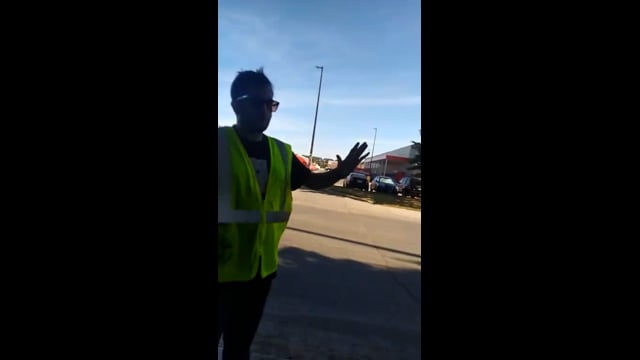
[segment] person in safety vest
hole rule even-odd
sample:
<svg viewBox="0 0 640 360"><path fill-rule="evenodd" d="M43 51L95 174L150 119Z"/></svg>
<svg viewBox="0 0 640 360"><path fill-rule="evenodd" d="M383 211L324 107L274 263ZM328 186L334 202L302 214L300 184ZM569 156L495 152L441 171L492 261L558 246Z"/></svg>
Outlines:
<svg viewBox="0 0 640 360"><path fill-rule="evenodd" d="M236 115L236 124L231 127L218 127L218 227L217 342L223 336L223 358L236 360L249 359L250 347L256 333L278 264L278 244L287 224L292 208L292 192L303 185L312 189L321 189L331 186L349 174L368 154L363 154L367 147L366 143L356 143L344 160L337 156L337 169L322 173L312 173L293 153L290 145L262 133L268 128L273 113L278 109L279 102L274 100L273 85L262 70L255 71L240 71L231 85L231 105Z"/></svg>

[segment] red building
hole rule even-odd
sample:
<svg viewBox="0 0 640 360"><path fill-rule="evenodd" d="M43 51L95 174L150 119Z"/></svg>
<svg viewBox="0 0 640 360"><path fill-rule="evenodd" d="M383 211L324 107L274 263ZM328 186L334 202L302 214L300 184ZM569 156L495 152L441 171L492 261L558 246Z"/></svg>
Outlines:
<svg viewBox="0 0 640 360"><path fill-rule="evenodd" d="M382 175L391 177L398 182L402 177L412 175L414 171L406 169L410 166L409 159L415 156L415 150L412 145L408 146L380 154L367 158L361 166L374 177Z"/></svg>

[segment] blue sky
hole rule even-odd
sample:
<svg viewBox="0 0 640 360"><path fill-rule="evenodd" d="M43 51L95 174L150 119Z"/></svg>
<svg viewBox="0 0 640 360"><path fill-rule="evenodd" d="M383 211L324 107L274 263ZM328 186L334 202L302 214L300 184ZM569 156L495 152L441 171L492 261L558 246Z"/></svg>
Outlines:
<svg viewBox="0 0 640 360"><path fill-rule="evenodd" d="M231 82L239 70L254 70L262 66L274 85L274 98L281 103L279 110L274 114L269 128L265 133L292 145L294 152L308 156L311 140L320 72L315 65L324 65L324 70L313 155L335 159L336 153L344 157L357 141L367 141L370 151L373 144L374 128L378 128L374 154L410 145L412 140L419 141L421 92L420 81L420 0L327 0L218 0L218 126L231 125L235 122L235 116L231 108L229 91Z"/></svg>

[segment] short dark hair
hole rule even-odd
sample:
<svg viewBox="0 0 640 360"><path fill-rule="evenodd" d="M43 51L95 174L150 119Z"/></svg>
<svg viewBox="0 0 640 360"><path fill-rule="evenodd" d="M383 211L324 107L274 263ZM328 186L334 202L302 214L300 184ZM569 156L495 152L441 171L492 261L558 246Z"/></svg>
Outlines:
<svg viewBox="0 0 640 360"><path fill-rule="evenodd" d="M262 67L254 71L240 71L237 75L233 81L231 85L231 96L232 100L237 98L248 93L252 89L257 87L268 86L273 88L273 85L264 73Z"/></svg>

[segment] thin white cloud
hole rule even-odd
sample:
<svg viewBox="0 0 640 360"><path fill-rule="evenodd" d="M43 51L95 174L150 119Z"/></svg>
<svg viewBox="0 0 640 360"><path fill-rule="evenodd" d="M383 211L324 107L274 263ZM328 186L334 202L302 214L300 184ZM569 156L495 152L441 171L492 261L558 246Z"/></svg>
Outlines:
<svg viewBox="0 0 640 360"><path fill-rule="evenodd" d="M218 69L218 88L223 87L229 89L230 86L233 80L237 74L239 69L235 71L229 70L224 70Z"/></svg>
<svg viewBox="0 0 640 360"><path fill-rule="evenodd" d="M285 89L279 90L277 87L274 92L274 99L280 102L280 106L278 113L291 109L308 108L311 115L316 106L317 96L317 92L304 90L292 89ZM228 85L218 86L218 107L226 108L231 112L230 101L231 103L230 92L230 81Z"/></svg>
<svg viewBox="0 0 640 360"><path fill-rule="evenodd" d="M232 118L219 118L218 121L218 125L219 127L226 126L230 126L234 125L236 120Z"/></svg>
<svg viewBox="0 0 640 360"><path fill-rule="evenodd" d="M344 158L357 140L349 141L352 136L357 137L369 133L357 131L345 135L343 131L323 132L327 125L323 121L333 111L350 113L360 111L359 107L394 106L406 107L421 105L421 96L398 97L398 94L415 94L420 92L410 90L404 82L394 77L382 82L375 80L375 86L368 87L376 78L360 68L353 69L353 63L367 56L370 49L358 42L322 24L302 24L296 19L280 19L286 15L266 13L254 14L233 12L219 6L218 19L219 53L224 54L218 61L218 125L228 125L235 124L235 115L231 109L229 91L232 80L240 70L254 70L262 65L275 86L275 99L281 102L281 107L273 116L270 126L266 133L292 145L294 152L307 155L309 151L316 103L319 71L313 66L324 65L325 69L320 105L319 125L314 144L314 155L333 158L337 152ZM391 150L411 144L404 139L388 139L379 129L375 153ZM365 140L371 149L373 138L373 129L370 138Z"/></svg>
<svg viewBox="0 0 640 360"><path fill-rule="evenodd" d="M356 98L334 99L321 99L321 102L332 105L345 106L413 106L421 104L421 96L410 96L406 97L391 97L369 98Z"/></svg>
<svg viewBox="0 0 640 360"><path fill-rule="evenodd" d="M278 90L277 87L274 93L274 98L281 103L281 109L290 108L294 108L305 107L309 108L314 109L316 104L317 98L317 93L313 91L306 90L286 89Z"/></svg>
<svg viewBox="0 0 640 360"><path fill-rule="evenodd" d="M282 59L283 52L287 50L287 46L286 39L280 39L280 35L275 29L275 19L271 19L265 16L257 16L246 13L234 13L226 11L219 11L218 16L219 42L221 39L225 42L234 44L233 48L225 48L226 55L233 55L237 57L254 56L259 56L258 58L265 60L277 61Z"/></svg>
<svg viewBox="0 0 640 360"><path fill-rule="evenodd" d="M276 112L273 116L268 129L265 133L272 134L276 137L281 136L285 137L300 136L308 133L310 138L312 130L312 122L298 117L287 115L277 114Z"/></svg>
<svg viewBox="0 0 640 360"><path fill-rule="evenodd" d="M286 23L295 22L295 19L283 19L284 15L240 13L219 9L218 18L218 30L219 44L234 44L231 48L222 48L218 50L224 52L226 57L234 58L240 61L239 65L253 69L257 66L263 65L269 68L277 68L286 71L295 66L313 69L313 65L321 63L328 65L325 61L332 57L343 59L358 53L357 44L350 43L340 34L329 28L306 23L297 25L305 31L292 32L284 27ZM300 44L314 44L311 48ZM261 64L255 64L256 59L260 60Z"/></svg>
<svg viewBox="0 0 640 360"><path fill-rule="evenodd" d="M277 138L282 138L283 142L288 138L298 137L302 135L308 135L310 139L312 128L312 123L310 122L305 123L302 119L291 116L279 116L274 114L268 128L264 133ZM230 126L234 125L236 121L235 116L230 116L226 114L223 116L218 116L218 126Z"/></svg>
<svg viewBox="0 0 640 360"><path fill-rule="evenodd" d="M377 138L375 144L375 148L374 150L376 154L390 150L386 150L382 151L384 149L391 149L391 150L411 145L411 142L407 142L406 140L388 139L381 139ZM366 142L368 146L367 153L371 151L373 147L373 135L372 138L366 139L361 138L352 140L354 145L357 142L361 143Z"/></svg>

